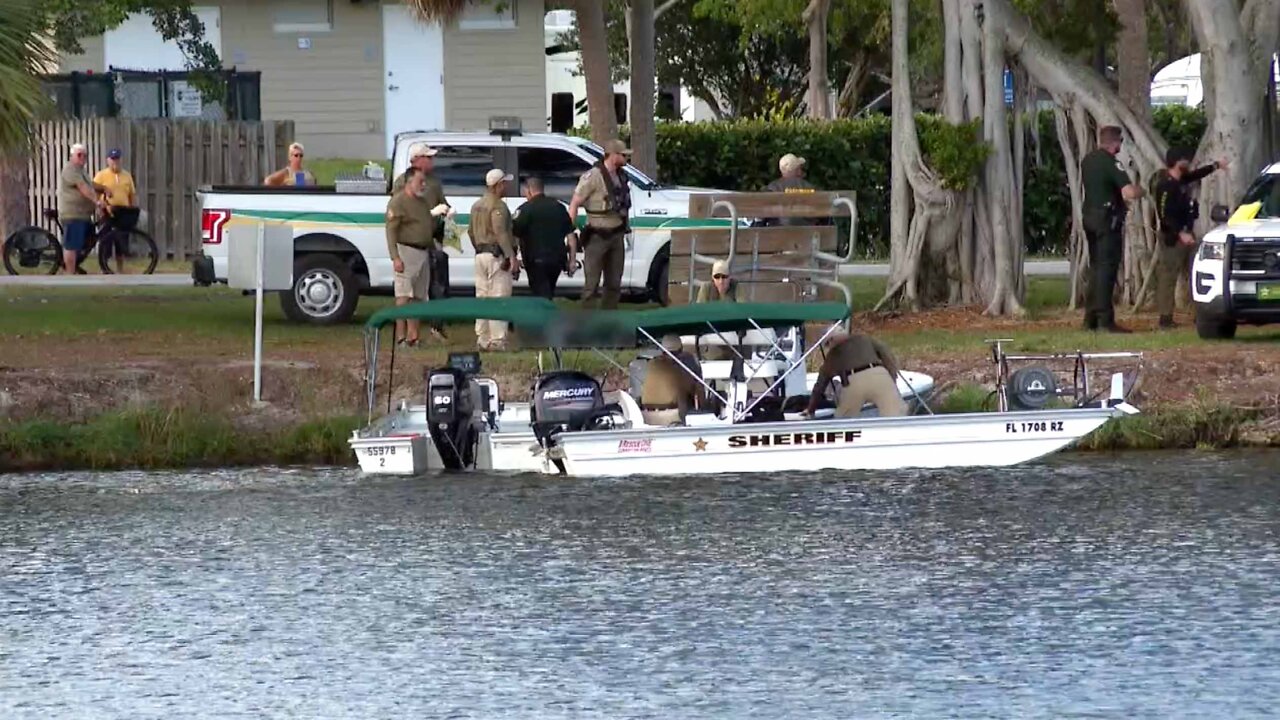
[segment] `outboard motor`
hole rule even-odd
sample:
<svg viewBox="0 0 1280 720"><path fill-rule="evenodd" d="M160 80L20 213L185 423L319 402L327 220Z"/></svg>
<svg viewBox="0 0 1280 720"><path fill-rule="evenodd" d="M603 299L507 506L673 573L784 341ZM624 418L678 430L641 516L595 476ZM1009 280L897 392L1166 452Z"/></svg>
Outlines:
<svg viewBox="0 0 1280 720"><path fill-rule="evenodd" d="M478 385L460 369L450 367L429 370L427 374L427 416L430 436L446 469L457 470L473 467L475 463L476 449L483 424L475 400L480 395Z"/></svg>

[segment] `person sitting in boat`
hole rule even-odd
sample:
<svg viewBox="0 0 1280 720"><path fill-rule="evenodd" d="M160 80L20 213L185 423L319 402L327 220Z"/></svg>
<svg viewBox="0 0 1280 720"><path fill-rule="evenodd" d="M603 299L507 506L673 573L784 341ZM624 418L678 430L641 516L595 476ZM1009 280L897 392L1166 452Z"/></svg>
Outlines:
<svg viewBox="0 0 1280 720"><path fill-rule="evenodd" d="M725 260L718 260L713 263L711 273L711 282L700 287L696 299L696 303L727 302L737 303L738 282L731 275L729 265ZM725 345L701 342L701 357L706 360L731 360L734 356L733 351ZM735 340L734 334L726 333L724 339Z"/></svg>
<svg viewBox="0 0 1280 720"><path fill-rule="evenodd" d="M696 299L696 303L721 302L737 302L736 294L738 286L737 280L732 278L728 263L723 260L718 260L713 263L711 273L711 283L702 285L699 289Z"/></svg>
<svg viewBox="0 0 1280 720"><path fill-rule="evenodd" d="M670 355L663 353L648 362L640 400L643 420L647 425L664 426L682 423L689 410L702 406L702 390L697 378L702 378L701 367L697 360L683 350L683 345L678 335L670 334L662 338L661 345Z"/></svg>
<svg viewBox="0 0 1280 720"><path fill-rule="evenodd" d="M834 414L838 418L858 417L864 403L869 401L876 406L882 418L907 415L907 407L897 388L895 380L899 373L897 360L887 346L867 335L839 333L831 337L825 359L820 369L804 414L810 418L816 412L819 402L833 378L842 376L844 385Z"/></svg>

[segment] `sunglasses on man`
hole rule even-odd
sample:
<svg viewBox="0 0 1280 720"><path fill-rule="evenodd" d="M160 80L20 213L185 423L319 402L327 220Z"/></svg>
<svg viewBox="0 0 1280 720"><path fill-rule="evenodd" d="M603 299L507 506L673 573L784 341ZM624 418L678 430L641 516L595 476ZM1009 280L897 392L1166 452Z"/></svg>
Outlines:
<svg viewBox="0 0 1280 720"><path fill-rule="evenodd" d="M715 274L712 276L714 280L719 280L728 279L730 275L724 274Z"/></svg>

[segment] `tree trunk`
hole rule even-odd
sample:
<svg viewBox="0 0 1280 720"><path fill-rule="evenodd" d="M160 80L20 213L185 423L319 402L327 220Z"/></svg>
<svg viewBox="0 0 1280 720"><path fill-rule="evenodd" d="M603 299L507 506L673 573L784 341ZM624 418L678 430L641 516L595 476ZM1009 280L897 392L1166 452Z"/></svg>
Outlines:
<svg viewBox="0 0 1280 720"><path fill-rule="evenodd" d="M655 27L654 0L631 0L630 47L631 128L632 162L639 170L652 177L657 177L655 110Z"/></svg>
<svg viewBox="0 0 1280 720"><path fill-rule="evenodd" d="M575 7L580 39L582 64L586 83L589 121L593 140L599 144L618 137L618 123L614 105L610 66L606 38L603 3L599 0L576 0Z"/></svg>
<svg viewBox="0 0 1280 720"><path fill-rule="evenodd" d="M1202 147L1214 157L1228 157L1232 162L1227 171L1216 173L1203 183L1202 199L1227 204L1235 202L1266 161L1264 154L1262 97L1264 90L1248 37L1233 3L1206 3L1199 0L1186 0L1185 7L1202 53L1208 58L1211 75L1202 73L1202 79L1213 86L1213 104L1209 111L1209 129ZM1270 68L1269 60L1263 67Z"/></svg>
<svg viewBox="0 0 1280 720"><path fill-rule="evenodd" d="M1119 19L1121 27L1117 40L1117 66L1120 97L1134 113L1147 119L1151 117L1150 100L1150 83L1151 77L1146 0L1111 0Z"/></svg>
<svg viewBox="0 0 1280 720"><path fill-rule="evenodd" d="M870 76L870 62L866 54L859 52L849 59L850 67L838 97L836 116L844 118L853 117L858 111L863 91Z"/></svg>
<svg viewBox="0 0 1280 720"><path fill-rule="evenodd" d="M830 85L828 79L828 20L831 0L810 0L802 17L808 29L810 66L808 78L808 91L806 102L808 109L808 117L816 119L827 119L831 118L830 97Z"/></svg>
<svg viewBox="0 0 1280 720"><path fill-rule="evenodd" d="M13 232L20 228L30 224L30 215L28 201L28 159L25 153L13 151L0 154L0 244Z"/></svg>

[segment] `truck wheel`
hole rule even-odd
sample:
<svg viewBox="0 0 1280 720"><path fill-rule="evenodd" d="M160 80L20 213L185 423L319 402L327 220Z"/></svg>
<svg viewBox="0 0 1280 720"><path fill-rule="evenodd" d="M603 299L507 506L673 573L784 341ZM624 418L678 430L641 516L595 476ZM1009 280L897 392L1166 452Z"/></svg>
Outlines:
<svg viewBox="0 0 1280 720"><path fill-rule="evenodd" d="M1195 321L1197 332L1201 339L1231 339L1235 337L1237 329L1237 322L1231 318L1225 318L1197 310Z"/></svg>
<svg viewBox="0 0 1280 720"><path fill-rule="evenodd" d="M292 321L318 325L329 325L347 322L353 315L359 298L359 286L353 272L341 258L330 254L317 253L298 256L295 260L293 289L280 294L282 311Z"/></svg>
<svg viewBox="0 0 1280 720"><path fill-rule="evenodd" d="M650 300L664 307L668 306L670 302L669 295L669 257L664 255L655 260L655 266L651 274L649 293Z"/></svg>

